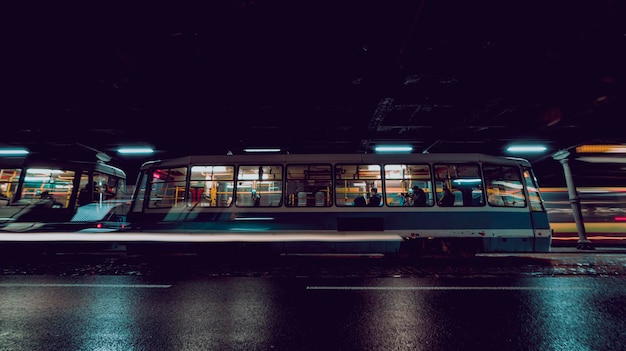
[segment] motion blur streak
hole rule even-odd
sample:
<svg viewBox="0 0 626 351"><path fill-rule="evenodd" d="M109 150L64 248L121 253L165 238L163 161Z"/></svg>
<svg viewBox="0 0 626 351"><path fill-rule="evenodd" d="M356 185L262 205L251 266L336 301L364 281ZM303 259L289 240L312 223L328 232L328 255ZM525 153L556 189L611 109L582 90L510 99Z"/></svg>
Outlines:
<svg viewBox="0 0 626 351"><path fill-rule="evenodd" d="M369 287L347 286L308 286L306 290L569 290L574 289L587 290L590 288L582 287L525 287L503 286L484 286L480 287L462 286L440 287L433 286L417 287L389 287L373 286Z"/></svg>

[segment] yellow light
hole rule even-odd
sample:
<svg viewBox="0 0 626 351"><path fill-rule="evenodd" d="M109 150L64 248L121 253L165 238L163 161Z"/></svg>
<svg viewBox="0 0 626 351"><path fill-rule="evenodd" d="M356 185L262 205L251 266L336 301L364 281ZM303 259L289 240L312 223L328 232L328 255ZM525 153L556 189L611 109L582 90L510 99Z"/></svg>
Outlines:
<svg viewBox="0 0 626 351"><path fill-rule="evenodd" d="M591 144L587 145L583 145L576 147L576 152L579 153L626 153L626 145L604 145Z"/></svg>

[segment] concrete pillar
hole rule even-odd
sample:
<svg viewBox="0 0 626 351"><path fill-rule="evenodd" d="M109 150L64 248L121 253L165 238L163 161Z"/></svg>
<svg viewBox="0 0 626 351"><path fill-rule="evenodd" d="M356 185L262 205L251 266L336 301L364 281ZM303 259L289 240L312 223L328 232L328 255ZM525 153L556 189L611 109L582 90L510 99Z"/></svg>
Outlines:
<svg viewBox="0 0 626 351"><path fill-rule="evenodd" d="M591 242L587 239L580 204L580 200L578 196L578 193L574 184L571 172L568 163L569 151L561 150L552 155L553 159L559 161L563 168L568 192L569 200L571 205L579 239L577 245L577 249L582 250L594 250L594 247Z"/></svg>

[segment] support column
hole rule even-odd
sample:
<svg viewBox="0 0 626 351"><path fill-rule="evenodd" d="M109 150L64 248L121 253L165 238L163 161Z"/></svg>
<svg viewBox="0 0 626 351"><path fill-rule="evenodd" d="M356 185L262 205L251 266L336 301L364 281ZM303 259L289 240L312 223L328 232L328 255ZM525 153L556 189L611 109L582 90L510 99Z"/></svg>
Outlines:
<svg viewBox="0 0 626 351"><path fill-rule="evenodd" d="M587 239L583 219L578 193L573 182L573 178L568 163L568 159L570 152L565 150L561 150L552 155L553 159L559 161L562 165L568 191L569 199L571 205L579 239L577 245L577 249L582 250L593 250L595 249L591 242Z"/></svg>

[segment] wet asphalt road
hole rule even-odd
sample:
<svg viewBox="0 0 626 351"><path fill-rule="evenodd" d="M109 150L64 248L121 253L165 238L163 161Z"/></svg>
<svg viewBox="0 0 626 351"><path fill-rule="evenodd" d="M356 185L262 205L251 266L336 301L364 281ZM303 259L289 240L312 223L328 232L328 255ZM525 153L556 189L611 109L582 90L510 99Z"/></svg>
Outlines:
<svg viewBox="0 0 626 351"><path fill-rule="evenodd" d="M0 259L0 350L505 350L625 350L626 340L622 335L626 324L626 253L621 250L598 250L583 252L568 249L548 254L485 255L469 258L388 259L376 257L229 257L210 255L167 254L131 255L125 253L91 254L66 253L16 254L5 253Z"/></svg>

